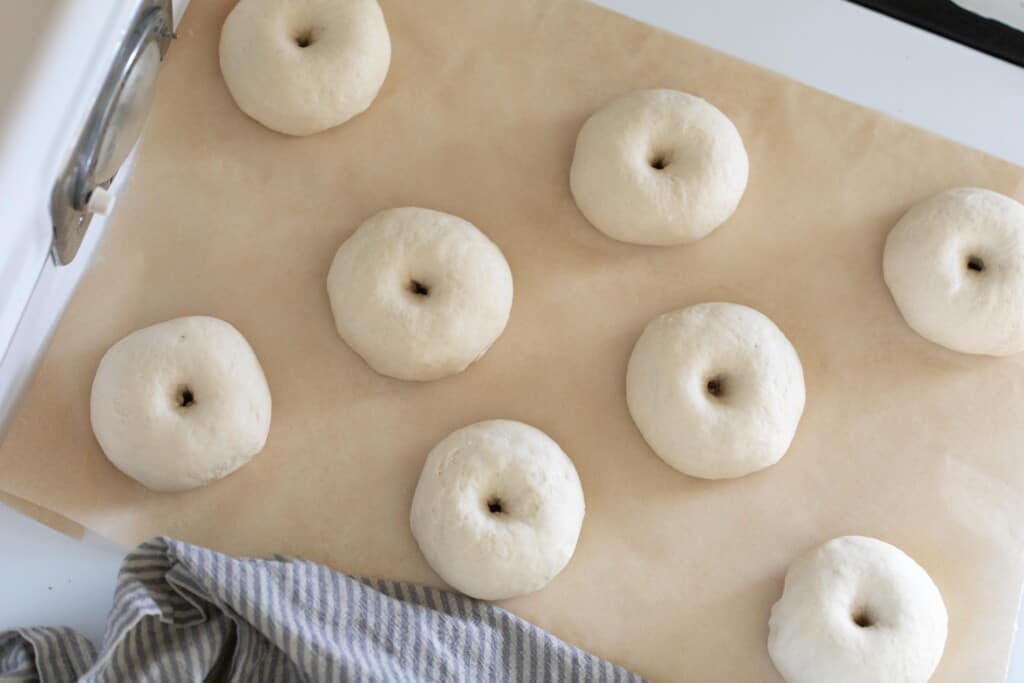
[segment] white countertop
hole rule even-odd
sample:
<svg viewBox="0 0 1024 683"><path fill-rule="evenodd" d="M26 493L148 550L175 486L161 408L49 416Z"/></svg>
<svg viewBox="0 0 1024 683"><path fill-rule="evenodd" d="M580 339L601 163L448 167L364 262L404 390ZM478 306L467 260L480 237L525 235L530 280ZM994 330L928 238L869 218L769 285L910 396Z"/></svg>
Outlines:
<svg viewBox="0 0 1024 683"><path fill-rule="evenodd" d="M842 0L604 0L594 0L601 5L759 65L861 105L867 106L996 156L1024 166L1024 69Z"/></svg>
<svg viewBox="0 0 1024 683"><path fill-rule="evenodd" d="M1024 70L841 0L649 0L597 0L598 3L866 106L870 107L1024 166ZM0 587L0 628L41 624L73 626L95 641L101 638L119 563L125 551L89 534L82 541L70 540L0 505ZM1008 681L1024 683L1024 642L1020 642Z"/></svg>

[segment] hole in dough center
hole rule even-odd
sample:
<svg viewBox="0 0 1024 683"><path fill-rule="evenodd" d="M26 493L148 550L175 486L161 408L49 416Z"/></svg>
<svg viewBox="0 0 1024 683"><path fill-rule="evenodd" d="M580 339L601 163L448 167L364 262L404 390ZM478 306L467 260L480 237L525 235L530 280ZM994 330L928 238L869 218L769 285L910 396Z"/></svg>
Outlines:
<svg viewBox="0 0 1024 683"><path fill-rule="evenodd" d="M306 48L313 44L315 40L312 29L307 29L299 32L294 39L296 45L300 48Z"/></svg>
<svg viewBox="0 0 1024 683"><path fill-rule="evenodd" d="M178 406L187 408L195 404L194 394L189 386L185 385L178 391Z"/></svg>
<svg viewBox="0 0 1024 683"><path fill-rule="evenodd" d="M415 279L410 279L408 287L409 291L418 296L429 296L430 290L429 286Z"/></svg>
<svg viewBox="0 0 1024 683"><path fill-rule="evenodd" d="M967 259L966 264L966 268L971 271L979 273L984 271L986 267L984 260L980 257L975 255L970 255Z"/></svg>
<svg viewBox="0 0 1024 683"><path fill-rule="evenodd" d="M493 515L501 515L504 511L503 504L500 498L496 496L492 496L487 499L486 504L489 512Z"/></svg>
<svg viewBox="0 0 1024 683"><path fill-rule="evenodd" d="M665 155L658 154L650 159L649 163L651 167L657 170L662 170L666 168L670 163Z"/></svg>
<svg viewBox="0 0 1024 683"><path fill-rule="evenodd" d="M715 398L720 398L724 397L726 390L726 379L718 374L708 380L706 384L706 390L709 395Z"/></svg>
<svg viewBox="0 0 1024 683"><path fill-rule="evenodd" d="M869 628L875 625L876 621L873 614L868 610L864 608L861 608L854 611L851 615L851 619L855 625L861 628Z"/></svg>

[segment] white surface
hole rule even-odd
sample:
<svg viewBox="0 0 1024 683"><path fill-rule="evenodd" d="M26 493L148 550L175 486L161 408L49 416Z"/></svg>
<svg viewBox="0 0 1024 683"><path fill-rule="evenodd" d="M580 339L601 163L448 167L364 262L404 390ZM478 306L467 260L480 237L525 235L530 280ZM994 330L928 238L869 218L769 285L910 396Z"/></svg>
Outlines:
<svg viewBox="0 0 1024 683"><path fill-rule="evenodd" d="M597 0L601 4L864 105L875 108L948 137L1024 165L1024 70L840 0L615 0ZM0 629L18 624L61 623L80 626L92 638L97 636L113 590L117 552L96 547L99 541L91 536L83 543L68 540L0 506L0 538L6 551L0 562ZM1024 668L1016 665L1009 681L1024 681ZM41 581L50 575L57 583Z"/></svg>
<svg viewBox="0 0 1024 683"><path fill-rule="evenodd" d="M613 0L595 0L600 4L865 106L872 107L929 130L1024 166L1024 69L841 0Z"/></svg>
<svg viewBox="0 0 1024 683"><path fill-rule="evenodd" d="M6 81L0 83L8 98L0 115L0 186L5 197L18 199L0 202L0 279L6 291L0 299L0 359L8 346L48 254L52 238L52 226L49 215L49 193L99 88L119 43L117 28L131 0L102 4L103 11L96 11L97 4L87 2L41 3L50 11L41 11L31 3L6 3L0 19L4 20L0 43L24 32L32 33L37 41L34 50L3 55L18 68L8 69Z"/></svg>
<svg viewBox="0 0 1024 683"><path fill-rule="evenodd" d="M35 625L62 625L74 628L95 642L99 642L102 637L106 616L111 607L117 572L124 552L91 533L81 542L64 536L0 504L0 547L5 549L0 564L0 631L10 628Z"/></svg>

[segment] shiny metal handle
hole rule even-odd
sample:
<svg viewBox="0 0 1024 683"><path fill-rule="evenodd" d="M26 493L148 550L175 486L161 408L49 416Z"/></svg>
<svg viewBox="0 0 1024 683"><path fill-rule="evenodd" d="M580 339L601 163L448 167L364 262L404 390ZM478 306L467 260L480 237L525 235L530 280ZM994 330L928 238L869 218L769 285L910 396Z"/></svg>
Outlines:
<svg viewBox="0 0 1024 683"><path fill-rule="evenodd" d="M54 232L53 251L58 262L63 265L70 263L76 255L94 212L98 207L111 204L108 192L104 202L92 201L94 192L104 192L133 148L142 130L153 99L160 62L173 36L173 17L171 0L143 0L137 9L132 23L104 81L103 85L65 168L53 187L50 206Z"/></svg>

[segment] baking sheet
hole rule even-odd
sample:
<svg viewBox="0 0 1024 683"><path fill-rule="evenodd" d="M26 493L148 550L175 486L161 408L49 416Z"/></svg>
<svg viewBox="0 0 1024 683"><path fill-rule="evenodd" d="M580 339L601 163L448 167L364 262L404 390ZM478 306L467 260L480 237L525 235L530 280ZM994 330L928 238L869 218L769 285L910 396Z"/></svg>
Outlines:
<svg viewBox="0 0 1024 683"><path fill-rule="evenodd" d="M232 103L218 71L218 33L232 1L192 3L167 60L138 162L99 254L67 311L0 456L1 488L126 544L164 533L230 553L302 555L348 572L439 584L417 550L407 520L413 489L428 449L456 427L495 416L523 420L545 430L563 446L580 471L588 509L578 549L568 568L540 593L506 602L510 609L565 639L657 680L778 681L766 651L767 621L789 561L813 545L840 534L867 534L896 543L926 567L941 589L950 612L949 641L935 681L1003 680L1024 569L1024 419L1024 358L978 358L949 352L922 340L903 323L881 279L881 252L886 231L911 204L949 185L979 185L1024 199L1024 170L579 1L382 0L394 47L392 68L379 98L366 114L333 131L303 139L280 136L247 119ZM740 480L707 482L676 474L649 451L628 417L624 396L625 365L633 343L649 318L667 310L710 299L744 303L769 315L792 340L804 364L808 405L791 451L777 466ZM90 384L99 359L112 342L140 326L191 313L228 319L247 336L266 370L275 405L266 451L238 473L206 489L180 494L150 494L108 465L92 436L88 416ZM424 385L379 377L345 346L334 330L325 289L326 272L337 247L367 215L402 204L439 208L473 221L503 249L515 277L515 301L507 330L485 357L460 376ZM734 219L694 246L650 249L613 242L589 226L573 205L567 180L576 132L590 112L624 91L669 86L705 96L734 120L751 156L750 184Z"/></svg>
<svg viewBox="0 0 1024 683"><path fill-rule="evenodd" d="M0 505L11 508L28 517L70 538L81 540L85 538L86 528L48 509L4 492L0 492Z"/></svg>

